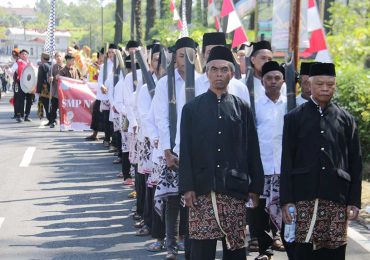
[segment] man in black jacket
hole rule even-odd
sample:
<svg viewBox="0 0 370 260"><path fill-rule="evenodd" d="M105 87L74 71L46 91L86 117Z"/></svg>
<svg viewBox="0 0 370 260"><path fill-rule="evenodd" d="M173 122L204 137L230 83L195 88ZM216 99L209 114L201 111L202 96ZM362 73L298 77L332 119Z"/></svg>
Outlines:
<svg viewBox="0 0 370 260"><path fill-rule="evenodd" d="M280 202L283 207L283 219L285 223L290 223L292 219L287 208L294 207L296 216L296 259L302 260L309 259L345 259L345 254L347 239L347 221L357 218L361 202L362 159L358 131L354 118L346 111L331 101L336 88L335 67L333 63L317 63L310 66L311 99L285 116L283 135L283 142L280 195Z"/></svg>
<svg viewBox="0 0 370 260"><path fill-rule="evenodd" d="M46 53L42 53L41 56L41 62L38 68L37 83L37 88L36 92L39 96L39 101L43 106L45 110L46 114L46 118L48 119L48 123L44 126L50 126L51 123L49 115L49 102L50 88L50 84L48 80L50 72L50 67L51 65L49 61L50 59L50 55ZM38 111L41 112L42 114L42 111Z"/></svg>
<svg viewBox="0 0 370 260"><path fill-rule="evenodd" d="M222 46L217 46L211 50L206 66L206 70L210 83L210 89L184 106L182 113L180 139L179 191L184 194L186 205L189 209L189 234L191 241L191 259L214 260L217 239L223 239L223 259L230 259L237 260L246 258L245 244L246 212L245 203L250 197L256 207L263 188L263 174L257 134L252 113L248 105L238 97L228 94L227 90L229 82L234 73L233 57L230 50Z"/></svg>

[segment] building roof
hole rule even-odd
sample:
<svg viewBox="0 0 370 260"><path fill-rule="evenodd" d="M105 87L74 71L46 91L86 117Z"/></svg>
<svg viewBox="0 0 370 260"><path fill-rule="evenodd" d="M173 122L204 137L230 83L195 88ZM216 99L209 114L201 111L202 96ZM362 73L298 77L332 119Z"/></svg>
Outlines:
<svg viewBox="0 0 370 260"><path fill-rule="evenodd" d="M26 29L26 35L31 35L35 37L46 37L47 35L47 30ZM11 35L9 34L16 35L24 35L24 33L25 33L23 28L8 28L6 32L6 35ZM55 36L58 37L71 37L71 35L69 31L57 31L59 30L55 31Z"/></svg>
<svg viewBox="0 0 370 260"><path fill-rule="evenodd" d="M36 18L36 13L34 9L35 8L3 8L3 10L9 14L13 14L18 16L30 18Z"/></svg>

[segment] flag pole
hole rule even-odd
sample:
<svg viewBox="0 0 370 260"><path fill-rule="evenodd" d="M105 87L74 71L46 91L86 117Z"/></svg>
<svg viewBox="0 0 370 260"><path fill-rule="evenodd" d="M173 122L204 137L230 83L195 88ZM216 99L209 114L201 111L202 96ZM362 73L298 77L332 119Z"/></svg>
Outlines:
<svg viewBox="0 0 370 260"><path fill-rule="evenodd" d="M54 59L53 58L55 50L55 33L54 35L55 29L55 0L51 0L50 5L50 11L48 29L48 39L47 39L45 47L44 46L46 53L48 50L51 61L50 71L50 75L52 76L54 63ZM51 111L51 107L52 95L51 96L52 85L52 81L48 84L50 84L49 96L48 113L52 112Z"/></svg>
<svg viewBox="0 0 370 260"><path fill-rule="evenodd" d="M293 52L294 56L293 55L294 66L295 70L297 70L299 59L299 42L300 24L301 4L301 0L292 0L291 3L291 7L290 32L289 51Z"/></svg>

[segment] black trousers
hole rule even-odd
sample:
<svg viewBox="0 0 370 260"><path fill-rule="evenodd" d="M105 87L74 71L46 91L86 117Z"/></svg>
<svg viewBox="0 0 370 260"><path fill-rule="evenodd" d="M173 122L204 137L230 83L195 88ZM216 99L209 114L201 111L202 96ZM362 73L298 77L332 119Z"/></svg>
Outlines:
<svg viewBox="0 0 370 260"><path fill-rule="evenodd" d="M16 109L16 114L18 117L22 117L27 116L30 114L31 108L33 102L34 96L33 94L25 93L23 91L19 86L18 88L18 93L16 93L17 96L15 106L16 106L15 111ZM25 104L25 100L26 102L26 107Z"/></svg>
<svg viewBox="0 0 370 260"><path fill-rule="evenodd" d="M136 211L138 215L143 216L144 211L145 197L145 189L146 185L145 178L145 174L138 173L137 170L137 166L134 167L136 168L135 175L135 182L136 198L136 202L137 210Z"/></svg>
<svg viewBox="0 0 370 260"><path fill-rule="evenodd" d="M247 208L247 221L249 229L249 231L251 239L256 239L257 237L255 229L255 216L254 209L250 208Z"/></svg>
<svg viewBox="0 0 370 260"><path fill-rule="evenodd" d="M92 115L92 119L90 127L93 131L100 132L104 130L103 123L103 114L104 113L100 112L100 106L101 102L100 100L96 100L93 104Z"/></svg>
<svg viewBox="0 0 370 260"><path fill-rule="evenodd" d="M161 240L164 240L166 234L165 225L165 219L164 215L162 220L161 218L155 210L154 205L152 207L152 218L151 233L153 238ZM153 186L152 191L152 200L154 204L154 197L156 186ZM164 207L166 207L165 204ZM165 208L164 211L165 213Z"/></svg>
<svg viewBox="0 0 370 260"><path fill-rule="evenodd" d="M346 245L344 245L338 248L334 249L330 249L324 248L317 250L313 250L313 245L308 243L296 243L295 246L295 259L300 260L335 260L344 260L345 258L346 249Z"/></svg>
<svg viewBox="0 0 370 260"><path fill-rule="evenodd" d="M50 114L49 117L50 117L49 120L51 123L55 123L56 122L58 106L58 98L52 97L51 102Z"/></svg>
<svg viewBox="0 0 370 260"><path fill-rule="evenodd" d="M191 242L191 255L190 259L193 260L214 260L216 255L216 251L217 241L216 239L208 240L198 240L192 239ZM223 260L245 260L246 258L246 249L244 248L239 249L231 251L232 250L228 250L226 244L225 239L222 240L223 252Z"/></svg>
<svg viewBox="0 0 370 260"><path fill-rule="evenodd" d="M103 122L104 132L105 134L104 141L106 141L110 142L111 136L111 122L109 120L109 115L110 111L108 110L103 110Z"/></svg>
<svg viewBox="0 0 370 260"><path fill-rule="evenodd" d="M126 152L122 153L122 171L124 180L129 179L127 178L132 178L130 174L131 162L130 164L129 157L129 152Z"/></svg>
<svg viewBox="0 0 370 260"><path fill-rule="evenodd" d="M153 214L153 202L155 190L151 187L148 187L148 185L146 185L145 194L144 211L143 216L144 224L148 226L151 230L152 226L153 218L152 212ZM145 175L145 183L147 183L148 177L150 175L146 174Z"/></svg>
<svg viewBox="0 0 370 260"><path fill-rule="evenodd" d="M39 100L42 104L46 113L46 117L50 123L49 103L49 98L43 97L39 97Z"/></svg>
<svg viewBox="0 0 370 260"><path fill-rule="evenodd" d="M268 250L270 251L269 254L272 254L272 244L273 240L272 238L268 233L271 231L269 214L265 211L266 203L266 199L262 199L260 198L258 206L254 209L252 214L255 214L255 220L254 218L255 224L255 230L258 240L259 248L259 252L260 254L264 254Z"/></svg>
<svg viewBox="0 0 370 260"><path fill-rule="evenodd" d="M122 138L121 133L120 131L116 131L118 132L114 132L116 133L116 139L117 137L116 143L117 141L116 146L118 152L118 156L121 157L122 155Z"/></svg>

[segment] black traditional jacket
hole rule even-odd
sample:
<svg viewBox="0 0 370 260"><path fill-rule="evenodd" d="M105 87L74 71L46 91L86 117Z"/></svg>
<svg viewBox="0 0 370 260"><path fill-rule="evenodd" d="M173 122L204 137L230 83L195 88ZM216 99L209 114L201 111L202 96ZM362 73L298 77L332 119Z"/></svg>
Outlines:
<svg viewBox="0 0 370 260"><path fill-rule="evenodd" d="M361 206L361 196L362 162L360 145L358 131L354 118L346 111L333 103L329 103L323 111L312 99L286 114L284 124L280 192L280 203L283 205L287 203L319 198L338 202L349 205Z"/></svg>
<svg viewBox="0 0 370 260"><path fill-rule="evenodd" d="M197 195L204 195L213 191L223 194L227 194L242 199L248 199L248 192L262 194L264 182L263 170L260 155L258 139L252 112L248 105L239 98L230 94L225 94L219 99L211 90L197 97L183 107L180 131L180 157L179 180L179 191L183 193L190 191L195 191Z"/></svg>

